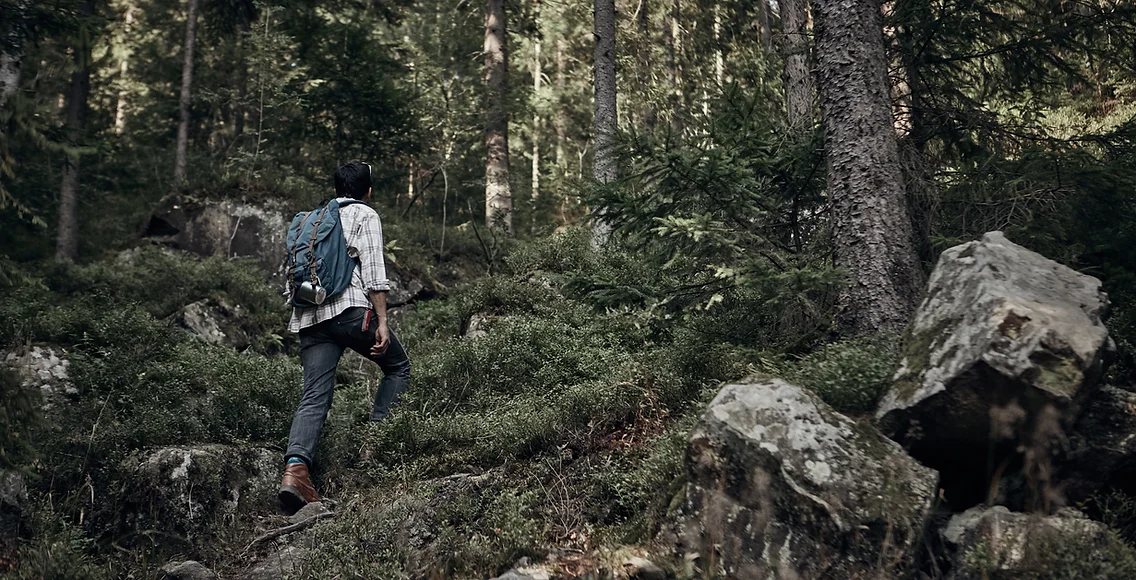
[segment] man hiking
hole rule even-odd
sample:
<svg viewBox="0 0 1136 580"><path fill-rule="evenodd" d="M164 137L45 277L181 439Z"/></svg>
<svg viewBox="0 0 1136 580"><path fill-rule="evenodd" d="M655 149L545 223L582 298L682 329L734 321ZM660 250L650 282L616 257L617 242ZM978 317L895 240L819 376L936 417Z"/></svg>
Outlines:
<svg viewBox="0 0 1136 580"><path fill-rule="evenodd" d="M337 364L345 349L350 348L379 365L384 374L374 399L371 421L379 421L385 418L408 385L410 376L410 361L394 333L388 329L386 300L389 284L385 268L381 222L377 213L365 203L371 196L371 169L368 164L355 161L341 166L334 175L335 200L311 212L298 215L289 232L290 274L309 262L316 263L314 246L325 244L339 244L338 233L333 230L336 239L317 239L314 232L308 240L297 240L303 251L293 244L294 234L307 225L310 231L319 233L322 219L325 227L335 219L327 210L338 207L338 218L349 261L344 260L350 276L350 283L339 293L303 301L297 293L312 290L302 272L298 277L289 276L288 291L294 306L288 329L299 334L301 360L303 368L303 393L292 423L285 459L286 465L279 493L280 502L287 510L296 510L308 503L321 500L310 479L310 469L315 448L332 401ZM336 256L318 260L321 267ZM314 273L310 275L314 282L321 283Z"/></svg>

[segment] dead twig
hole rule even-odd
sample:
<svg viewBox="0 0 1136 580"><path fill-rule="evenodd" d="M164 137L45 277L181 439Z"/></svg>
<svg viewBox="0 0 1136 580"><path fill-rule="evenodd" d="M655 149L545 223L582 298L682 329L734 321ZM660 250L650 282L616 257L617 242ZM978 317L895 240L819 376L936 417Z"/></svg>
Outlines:
<svg viewBox="0 0 1136 580"><path fill-rule="evenodd" d="M269 531L253 540L245 549L244 553L249 553L254 548L262 544L282 536L307 529L319 521L335 517L335 512L322 512L296 523Z"/></svg>

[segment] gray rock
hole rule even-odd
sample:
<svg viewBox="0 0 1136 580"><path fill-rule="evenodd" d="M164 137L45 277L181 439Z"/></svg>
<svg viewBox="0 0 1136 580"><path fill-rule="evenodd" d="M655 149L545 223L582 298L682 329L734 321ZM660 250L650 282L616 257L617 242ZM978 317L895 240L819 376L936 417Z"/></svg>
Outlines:
<svg viewBox="0 0 1136 580"><path fill-rule="evenodd" d="M422 294L426 287L420 280L409 277L402 273L392 264L387 263L389 282L391 286L387 296L387 303L388 309L395 307L406 305Z"/></svg>
<svg viewBox="0 0 1136 580"><path fill-rule="evenodd" d="M188 560L183 562L168 564L161 569L167 580L211 580L217 578L216 573L198 561Z"/></svg>
<svg viewBox="0 0 1136 580"><path fill-rule="evenodd" d="M622 565L624 573L632 580L665 580L667 576L664 570L649 560L638 556L630 556L623 561Z"/></svg>
<svg viewBox="0 0 1136 580"><path fill-rule="evenodd" d="M1069 436L1068 450L1058 463L1060 481L1065 495L1070 503L1078 503L1087 499L1097 491L1111 487L1122 489L1130 493L1136 492L1136 394L1109 386L1102 386L1086 403L1082 414Z"/></svg>
<svg viewBox="0 0 1136 580"><path fill-rule="evenodd" d="M1057 434L1075 419L1077 404L1091 393L1103 371L1112 346L1102 319L1109 306L1099 280L1082 274L1008 241L1000 232L987 233L981 240L944 250L928 284L928 290L910 325L893 387L884 396L876 415L884 432L904 444L915 457L947 474L985 473L990 446L1005 438L1011 451L1020 443L1047 446L1042 438ZM945 480L943 486L965 488L979 500L988 482L983 480L955 484ZM1059 424L1045 424L1055 418Z"/></svg>
<svg viewBox="0 0 1136 580"><path fill-rule="evenodd" d="M279 275L284 256L285 237L291 219L278 204L266 203L254 204L231 200L200 200L183 194L172 194L164 197L152 214L143 236L157 243L203 256L245 257L253 259L270 276Z"/></svg>
<svg viewBox="0 0 1136 580"><path fill-rule="evenodd" d="M0 469L0 513L8 513L20 516L25 515L28 509L28 494L24 476L15 470Z"/></svg>
<svg viewBox="0 0 1136 580"><path fill-rule="evenodd" d="M488 334L488 329L495 319L493 316L481 313L474 313L466 322L462 334L462 339L474 339L482 337Z"/></svg>
<svg viewBox="0 0 1136 580"><path fill-rule="evenodd" d="M128 484L131 488L122 495L131 501L120 508L129 525L150 527L184 534L190 538L209 533L214 523L236 517L241 509L265 507L274 503L276 486L281 470L279 453L261 448L247 448L224 445L201 445L168 447L135 454L123 461L122 472L129 475Z"/></svg>
<svg viewBox="0 0 1136 580"><path fill-rule="evenodd" d="M207 343L218 346L227 346L241 351L252 344L247 334L240 325L241 308L233 306L223 299L217 300L202 300L189 304L183 308L179 316L181 324Z"/></svg>
<svg viewBox="0 0 1136 580"><path fill-rule="evenodd" d="M1099 578L1128 579L1135 571L1133 553L1102 524L1095 522L1072 510L1065 509L1052 516L1045 516L1012 512L1003 506L976 507L952 517L940 534L951 560L950 570L946 576L947 580L975 580L987 578Z"/></svg>
<svg viewBox="0 0 1136 580"><path fill-rule="evenodd" d="M69 372L70 363L63 351L54 347L36 345L9 352L3 356L4 364L16 371L20 378L22 386L40 389L48 406L56 402L64 395L77 395L78 391L70 381Z"/></svg>
<svg viewBox="0 0 1136 580"><path fill-rule="evenodd" d="M906 570L920 546L919 541L936 491L937 474L908 457L898 445L882 436L870 425L855 422L829 408L816 395L778 379L726 385L713 400L690 437L686 463L688 480L678 540L680 553L692 555L706 565L714 560L726 577L755 578L876 577L881 561L888 571Z"/></svg>
<svg viewBox="0 0 1136 580"><path fill-rule="evenodd" d="M276 580L288 577L300 578L305 577L305 562L309 549L299 546L287 546L280 550L272 553L265 557L240 576L247 580Z"/></svg>
<svg viewBox="0 0 1136 580"><path fill-rule="evenodd" d="M542 567L530 565L528 558L522 558L515 567L501 575L490 580L550 580L550 573Z"/></svg>

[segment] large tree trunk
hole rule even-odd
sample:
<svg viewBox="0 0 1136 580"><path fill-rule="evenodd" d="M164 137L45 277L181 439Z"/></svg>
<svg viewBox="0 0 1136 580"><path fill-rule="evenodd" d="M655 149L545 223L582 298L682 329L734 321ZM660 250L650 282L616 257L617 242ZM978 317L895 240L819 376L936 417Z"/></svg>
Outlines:
<svg viewBox="0 0 1136 580"><path fill-rule="evenodd" d="M808 15L807 0L781 0L780 4L782 25L781 47L784 65L783 77L786 90L786 107L788 125L792 131L798 132L806 130L811 127L814 120L814 85L808 57L811 44L808 37L807 22Z"/></svg>
<svg viewBox="0 0 1136 580"><path fill-rule="evenodd" d="M617 177L617 167L613 149L617 130L615 38L615 13L614 0L594 0L594 31L595 41L594 64L594 135L595 151L593 167L593 177L602 184L614 181Z"/></svg>
<svg viewBox="0 0 1136 580"><path fill-rule="evenodd" d="M177 137L174 178L177 183L184 183L186 174L186 160L188 144L188 135L192 89L193 63L195 48L198 0L187 0L187 14L181 89L179 100L179 121Z"/></svg>
<svg viewBox="0 0 1136 580"><path fill-rule="evenodd" d="M79 184L80 159L78 154L72 152L67 155L63 170L58 221L56 255L59 259L74 260L78 254L78 209L77 200ZM90 38L81 38L73 49L73 60L75 69L72 73L67 106L67 143L72 149L80 146L84 129L88 98L90 91L90 64L91 42ZM86 19L94 14L95 0L86 0L81 7L81 15Z"/></svg>
<svg viewBox="0 0 1136 580"><path fill-rule="evenodd" d="M511 232L513 210L509 179L508 120L507 96L508 92L508 61L507 40L504 0L488 0L485 27L484 58L489 102L487 108L488 117L485 138L487 152L486 175L486 218L488 227Z"/></svg>
<svg viewBox="0 0 1136 580"><path fill-rule="evenodd" d="M861 336L883 331L901 332L914 306L916 295L922 281L913 244L912 228L908 215L891 108L879 0L813 0L817 51L818 85L823 118L828 174L828 195L832 202L836 266L846 269L851 282L839 297L838 332L846 336Z"/></svg>

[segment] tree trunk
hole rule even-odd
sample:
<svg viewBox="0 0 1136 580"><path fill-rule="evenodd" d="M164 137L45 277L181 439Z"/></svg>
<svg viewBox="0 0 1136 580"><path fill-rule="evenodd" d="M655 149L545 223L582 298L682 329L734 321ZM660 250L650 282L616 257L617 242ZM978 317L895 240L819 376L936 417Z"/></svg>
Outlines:
<svg viewBox="0 0 1136 580"><path fill-rule="evenodd" d="M593 178L600 183L614 182L618 176L615 147L617 124L617 96L615 46L615 0L594 0L594 35L595 39L594 62L594 104L593 133L594 141ZM603 245L610 233L610 227L604 219L604 208L596 208L593 224L593 242Z"/></svg>
<svg viewBox="0 0 1136 580"><path fill-rule="evenodd" d="M198 0L187 0L187 14L181 89L179 100L179 121L177 137L174 178L177 183L184 183L186 174L186 163L192 87L193 63L195 48Z"/></svg>
<svg viewBox="0 0 1136 580"><path fill-rule="evenodd" d="M782 37L780 42L784 65L783 77L786 90L786 107L788 125L792 131L797 132L808 130L814 121L814 85L808 57L811 44L808 37L807 22L808 15L807 0L781 0Z"/></svg>
<svg viewBox="0 0 1136 580"><path fill-rule="evenodd" d="M915 253L891 111L879 0L814 0L819 95L825 132L828 194L832 204L835 263L849 274L849 285L839 296L838 332L845 336L862 336L880 332L901 332L913 308L922 280Z"/></svg>
<svg viewBox="0 0 1136 580"><path fill-rule="evenodd" d="M22 61L24 56L23 45L24 38L20 26L13 25L7 40L7 50L0 52L0 106L19 88ZM21 20L26 18L26 2L21 1L16 4L16 10Z"/></svg>
<svg viewBox="0 0 1136 580"><path fill-rule="evenodd" d="M758 14L758 32L762 45L767 52L773 49L772 40L773 36L772 31L772 25L770 13L771 11L768 0L758 0L757 6ZM782 2L778 6L785 6Z"/></svg>
<svg viewBox="0 0 1136 580"><path fill-rule="evenodd" d="M122 135L125 130L127 99L127 93L126 86L129 63L129 54L122 54L119 70L119 87L115 110L114 131L115 135ZM134 16L134 7L133 2L127 2L124 18L124 29L121 36L124 42L130 38L133 26Z"/></svg>
<svg viewBox="0 0 1136 580"><path fill-rule="evenodd" d="M715 81L718 89L721 90L725 82L725 65L723 45L721 37L722 17L720 4L715 3L712 9L713 14L712 33L712 37L714 45L715 67Z"/></svg>
<svg viewBox="0 0 1136 580"><path fill-rule="evenodd" d="M639 80L641 89L645 90L651 86L651 69L652 65L651 52L654 48L650 32L650 23L649 0L640 0L637 16L637 24L640 37L639 48ZM641 117L642 130L649 133L654 130L657 120L657 113L651 99L644 99L640 113Z"/></svg>
<svg viewBox="0 0 1136 580"><path fill-rule="evenodd" d="M78 254L78 208L77 201L79 182L80 159L78 154L72 152L67 155L63 170L58 221L56 257L65 260L74 260ZM75 69L72 73L67 106L67 131L66 136L69 147L77 149L81 144L86 115L88 97L90 92L90 68L91 39L84 37L78 41L73 49L73 61ZM86 0L81 7L81 15L85 20L94 14L95 0Z"/></svg>
<svg viewBox="0 0 1136 580"><path fill-rule="evenodd" d="M567 175L565 150L567 121L566 114L566 108L562 102L566 91L566 44L563 37L557 37L556 76L557 105L555 115L556 144L555 161L560 176Z"/></svg>
<svg viewBox="0 0 1136 580"><path fill-rule="evenodd" d="M595 149L593 167L593 178L602 183L608 183L617 179L617 166L613 149L617 130L615 38L615 11L614 0L594 0L594 32L595 40L594 63L594 125L593 130Z"/></svg>
<svg viewBox="0 0 1136 580"><path fill-rule="evenodd" d="M504 0L488 0L485 24L484 58L489 102L487 108L488 117L485 138L487 154L486 173L486 216L487 226L511 233L513 208L509 179L508 118L507 98L508 92L508 58L506 24Z"/></svg>
<svg viewBox="0 0 1136 580"><path fill-rule="evenodd" d="M542 80L541 49L541 43L538 39L534 46L533 71L533 95L534 107L532 133L531 194L534 205L540 194L540 143L541 117L539 111L539 103Z"/></svg>
<svg viewBox="0 0 1136 580"><path fill-rule="evenodd" d="M682 49L680 19L681 15L681 7L680 0L673 0L671 10L669 26L664 28L664 42L667 47L667 64L671 93L669 98L671 109L671 131L679 135L684 129L683 116L683 78L681 66Z"/></svg>

